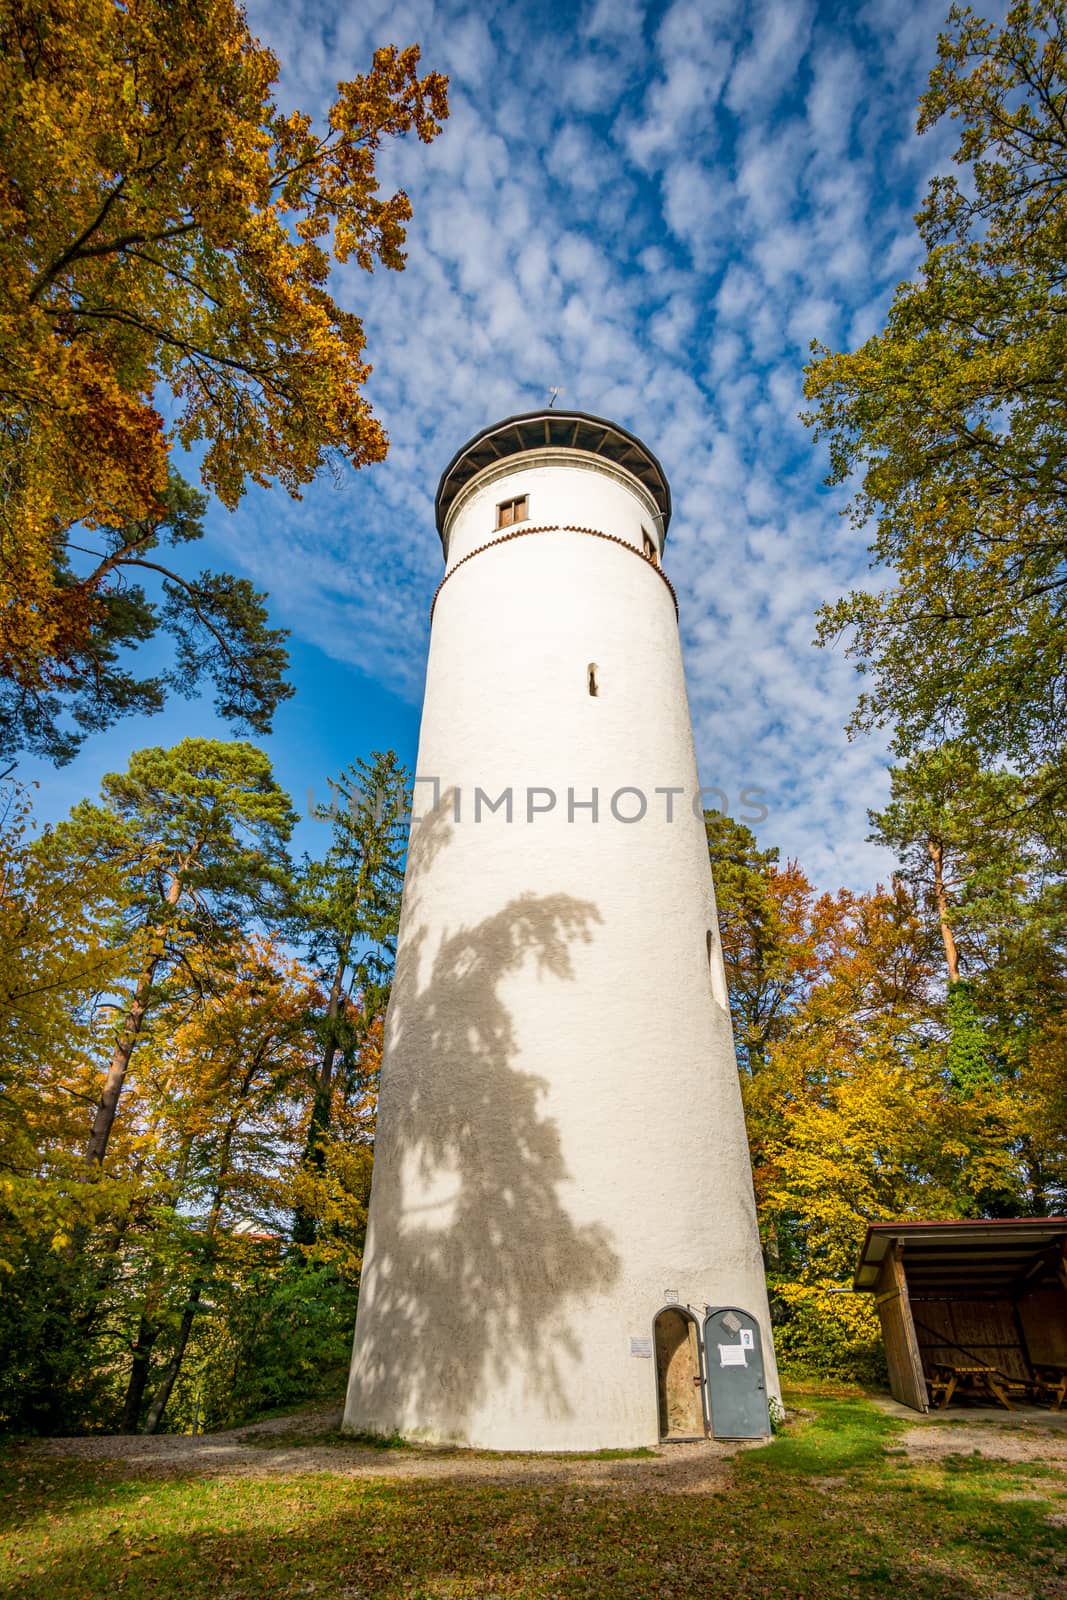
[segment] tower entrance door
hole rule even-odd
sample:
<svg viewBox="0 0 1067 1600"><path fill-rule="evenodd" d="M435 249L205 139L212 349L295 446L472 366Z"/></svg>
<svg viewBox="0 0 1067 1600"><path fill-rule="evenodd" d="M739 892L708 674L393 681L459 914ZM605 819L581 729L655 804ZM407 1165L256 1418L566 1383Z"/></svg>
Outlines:
<svg viewBox="0 0 1067 1600"><path fill-rule="evenodd" d="M664 1440L703 1439L707 1432L703 1405L699 1329L695 1318L682 1309L671 1307L660 1312L655 1319L654 1336L658 1397L660 1438Z"/></svg>
<svg viewBox="0 0 1067 1600"><path fill-rule="evenodd" d="M759 1325L751 1315L739 1309L724 1308L708 1312L704 1326L704 1342L711 1432L716 1439L752 1439L769 1437L771 1431Z"/></svg>

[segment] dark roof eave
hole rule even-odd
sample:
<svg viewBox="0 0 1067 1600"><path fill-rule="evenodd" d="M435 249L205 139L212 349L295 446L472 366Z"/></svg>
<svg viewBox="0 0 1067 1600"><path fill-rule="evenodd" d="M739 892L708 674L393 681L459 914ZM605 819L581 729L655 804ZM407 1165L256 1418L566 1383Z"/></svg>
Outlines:
<svg viewBox="0 0 1067 1600"><path fill-rule="evenodd" d="M580 412L547 408L541 411L520 414L502 420L480 431L458 450L441 476L435 500L435 522L442 539L445 519L460 491L483 468L512 455L553 447L584 450L614 461L645 487L657 505L665 538L672 511L670 487L659 461L635 434L606 419ZM603 430L595 445L578 440L583 425L595 430ZM553 426L561 433L564 425L573 425L570 439L548 439ZM533 437L533 428L544 423L546 438ZM621 447L614 453L606 447L613 443ZM511 448L498 449L498 445L509 443Z"/></svg>
<svg viewBox="0 0 1067 1600"><path fill-rule="evenodd" d="M883 1240L900 1239L904 1244L923 1245L922 1276L931 1282L938 1254L944 1252L946 1269L945 1282L951 1281L952 1273L967 1264L967 1244L972 1246L977 1260L992 1247L1001 1260L989 1259L989 1282L997 1278L997 1268L1007 1265L1007 1250L1012 1236L1033 1251L1067 1237L1067 1217L921 1221L888 1221L869 1224L859 1257L852 1287L858 1292L873 1292L885 1253L872 1251L872 1247Z"/></svg>

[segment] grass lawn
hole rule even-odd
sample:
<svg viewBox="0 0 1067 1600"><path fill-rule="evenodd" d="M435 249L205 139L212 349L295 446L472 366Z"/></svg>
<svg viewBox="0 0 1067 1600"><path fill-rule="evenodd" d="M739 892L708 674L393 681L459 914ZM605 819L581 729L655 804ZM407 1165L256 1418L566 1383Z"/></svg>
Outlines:
<svg viewBox="0 0 1067 1600"><path fill-rule="evenodd" d="M624 1483L529 1485L351 1478L325 1474L249 1478L137 1477L116 1465L0 1457L0 1596L21 1600L161 1600L262 1600L300 1596L442 1600L446 1597L678 1597L834 1597L1067 1600L1067 1532L1046 1519L1067 1509L1067 1486L1058 1470L1035 1463L1007 1464L961 1455L936 1463L910 1463L897 1444L901 1426L861 1397L821 1393L792 1396L809 1414L767 1448L736 1457L725 1489L715 1495L635 1491Z"/></svg>

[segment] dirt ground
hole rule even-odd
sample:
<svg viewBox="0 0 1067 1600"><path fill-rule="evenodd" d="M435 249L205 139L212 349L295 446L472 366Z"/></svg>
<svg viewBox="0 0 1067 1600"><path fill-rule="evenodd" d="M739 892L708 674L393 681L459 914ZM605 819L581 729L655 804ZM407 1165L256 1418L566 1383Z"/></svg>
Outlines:
<svg viewBox="0 0 1067 1600"><path fill-rule="evenodd" d="M976 1455L993 1460L1067 1465L1067 1412L1056 1413L1034 1406L1019 1406L1010 1412L998 1407L976 1406L954 1406L945 1411L933 1411L920 1419L916 1413L886 1397L878 1397L876 1403L886 1412L912 1424L900 1437L899 1444L913 1460L939 1461L951 1455Z"/></svg>
<svg viewBox="0 0 1067 1600"><path fill-rule="evenodd" d="M265 1477L277 1474L330 1473L344 1476L468 1480L492 1483L565 1484L610 1487L615 1491L712 1494L728 1488L730 1461L741 1450L760 1446L708 1442L665 1445L647 1456L618 1459L585 1458L578 1456L506 1455L440 1448L376 1448L339 1437L340 1408L327 1407L208 1435L113 1436L30 1441L19 1446L20 1455L112 1463L152 1475ZM909 1425L897 1442L913 1461L937 1461L951 1455L979 1455L987 1459L1067 1465L1067 1415L1026 1407L1012 1412L963 1406L922 1417L882 1396L874 1402ZM829 1489L836 1479L814 1480L813 1487Z"/></svg>
<svg viewBox="0 0 1067 1600"><path fill-rule="evenodd" d="M116 1436L35 1440L18 1446L24 1459L47 1457L120 1464L141 1473L165 1476L268 1476L276 1474L329 1473L355 1477L430 1478L503 1483L549 1484L562 1482L593 1487L610 1485L616 1491L714 1494L728 1487L730 1460L739 1450L761 1446L708 1442L672 1444L646 1456L620 1459L583 1458L579 1456L505 1455L441 1448L378 1448L344 1440L337 1435L342 1413L339 1408L325 1408L207 1435Z"/></svg>

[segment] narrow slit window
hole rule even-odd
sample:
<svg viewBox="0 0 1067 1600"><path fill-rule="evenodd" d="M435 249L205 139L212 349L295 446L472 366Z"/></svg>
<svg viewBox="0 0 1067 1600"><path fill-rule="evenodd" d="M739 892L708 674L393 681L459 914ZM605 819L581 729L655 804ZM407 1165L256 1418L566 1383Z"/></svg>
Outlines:
<svg viewBox="0 0 1067 1600"><path fill-rule="evenodd" d="M646 528L642 527L643 552L648 559L652 560L655 564L659 565L659 558L658 551Z"/></svg>
<svg viewBox="0 0 1067 1600"><path fill-rule="evenodd" d="M708 963L710 972L712 965L714 939L712 931L709 929L706 934L706 950Z"/></svg>
<svg viewBox="0 0 1067 1600"><path fill-rule="evenodd" d="M597 697L599 693L599 683L598 668L596 663L590 663L587 668L587 682L588 692L591 697Z"/></svg>
<svg viewBox="0 0 1067 1600"><path fill-rule="evenodd" d="M528 503L527 496L523 495L497 504L497 529L507 528L517 522L528 518Z"/></svg>

